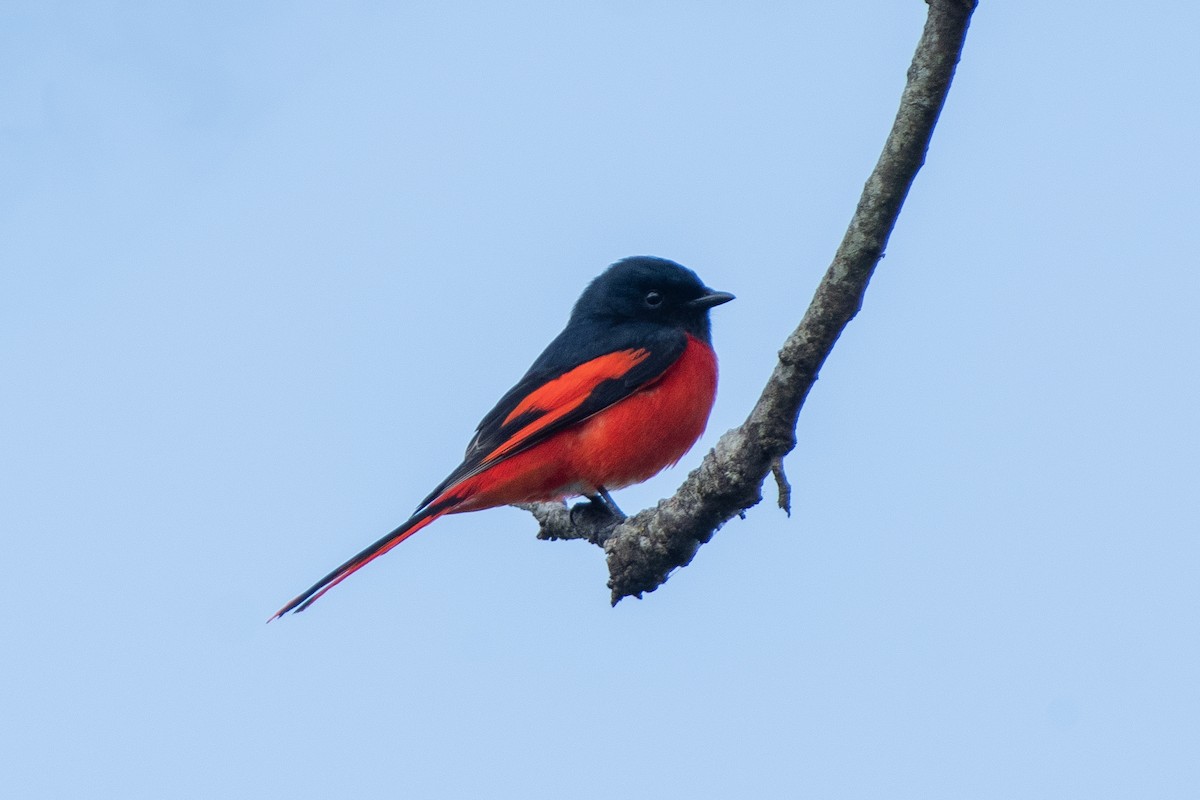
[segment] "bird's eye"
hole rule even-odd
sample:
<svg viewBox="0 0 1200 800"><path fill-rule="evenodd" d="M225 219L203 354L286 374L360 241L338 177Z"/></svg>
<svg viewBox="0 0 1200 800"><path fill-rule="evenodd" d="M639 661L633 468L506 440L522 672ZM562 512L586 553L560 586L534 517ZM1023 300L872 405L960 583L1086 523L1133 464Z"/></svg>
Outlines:
<svg viewBox="0 0 1200 800"><path fill-rule="evenodd" d="M663 296L658 291L649 291L644 298L645 305L649 308L657 308L663 304Z"/></svg>

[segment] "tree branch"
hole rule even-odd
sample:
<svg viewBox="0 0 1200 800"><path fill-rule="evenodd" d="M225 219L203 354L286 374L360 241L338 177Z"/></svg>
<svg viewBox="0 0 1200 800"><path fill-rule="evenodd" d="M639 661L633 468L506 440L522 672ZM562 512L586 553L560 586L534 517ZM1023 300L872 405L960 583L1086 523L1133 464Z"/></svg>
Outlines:
<svg viewBox="0 0 1200 800"><path fill-rule="evenodd" d="M549 503L528 506L540 523L539 539L583 538L605 548L613 602L654 590L664 582L672 570L688 564L701 544L706 543L725 522L759 502L765 477L775 472L783 504L786 500L781 459L794 448L797 416L822 366L844 328L858 312L870 278L883 253L911 184L922 165L934 128L948 92L977 0L928 0L929 14L908 74L899 109L880 158L867 181L847 231L800 324L784 342L778 362L753 410L742 425L725 433L673 496L623 521L589 518L572 520L566 505Z"/></svg>

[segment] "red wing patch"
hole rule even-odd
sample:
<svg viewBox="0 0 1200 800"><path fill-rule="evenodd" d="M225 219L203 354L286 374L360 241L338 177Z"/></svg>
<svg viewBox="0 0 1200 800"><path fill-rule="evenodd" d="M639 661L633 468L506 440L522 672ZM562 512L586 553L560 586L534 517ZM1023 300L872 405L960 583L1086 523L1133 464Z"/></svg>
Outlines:
<svg viewBox="0 0 1200 800"><path fill-rule="evenodd" d="M543 429L561 419L583 405L601 383L622 378L651 354L643 347L612 352L591 360L542 385L530 393L508 413L501 425L508 425L523 415L530 415L530 421L512 433L509 438L482 459L485 463L501 457L516 448Z"/></svg>

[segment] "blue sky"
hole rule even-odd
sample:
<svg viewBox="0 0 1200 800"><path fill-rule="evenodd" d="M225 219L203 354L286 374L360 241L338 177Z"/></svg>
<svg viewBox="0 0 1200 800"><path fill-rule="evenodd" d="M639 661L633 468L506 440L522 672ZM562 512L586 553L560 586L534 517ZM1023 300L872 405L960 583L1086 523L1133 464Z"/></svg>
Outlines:
<svg viewBox="0 0 1200 800"><path fill-rule="evenodd" d="M617 497L628 511L667 495L721 433L744 418L832 254L889 126L926 7L911 3L304 4L5 3L0 18L0 520L9 593L0 616L0 756L5 782L19 797L492 797L1191 798L1200 793L1200 453L1196 244L1200 62L1194 42L1200 11L1186 4L1151 13L1108 2L1079 10L1025 2L983 2L931 150L860 314L838 344L803 412L788 469L796 491L790 520L767 501L727 527L658 593L609 609L601 553L580 543L538 543L531 518L510 508L442 520L339 587L306 614L264 626L278 605L397 523L457 462L475 423L560 328L578 291L610 261L639 252L675 258L739 299L713 312L723 382L707 435L677 469Z"/></svg>

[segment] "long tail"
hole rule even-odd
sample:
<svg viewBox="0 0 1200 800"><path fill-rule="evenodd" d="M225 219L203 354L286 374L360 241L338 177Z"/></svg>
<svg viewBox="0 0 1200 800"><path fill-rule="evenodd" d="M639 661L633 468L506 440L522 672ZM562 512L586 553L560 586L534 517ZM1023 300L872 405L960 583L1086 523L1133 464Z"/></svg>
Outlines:
<svg viewBox="0 0 1200 800"><path fill-rule="evenodd" d="M293 599L271 617L268 623L290 612L302 612L335 586L376 558L386 553L412 535L448 512L461 500L457 497L449 497L428 505L400 526L375 542L331 572L303 593Z"/></svg>

